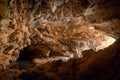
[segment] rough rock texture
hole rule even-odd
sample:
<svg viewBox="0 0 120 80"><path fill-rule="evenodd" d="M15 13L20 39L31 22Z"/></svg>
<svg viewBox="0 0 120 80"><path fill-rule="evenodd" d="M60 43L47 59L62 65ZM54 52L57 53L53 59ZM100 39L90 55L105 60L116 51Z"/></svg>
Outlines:
<svg viewBox="0 0 120 80"><path fill-rule="evenodd" d="M37 63L42 59L41 63L44 60L50 61L50 59L57 60L55 59L60 57L75 58L81 58L83 59L83 63L77 59L72 59L68 62L64 62L60 61L60 62L62 65L62 69L60 65L57 66L59 62L59 61L54 63L47 63L43 66L47 65L51 65L45 67L50 67L54 70L52 74L47 72L41 74L45 76L43 76L39 77L40 73L39 71L34 73L32 74L28 70L28 74L24 76L31 74L31 77L29 77L34 79L32 80L42 79L47 76L44 75L46 75L51 77L53 76L58 80L58 79L63 80L67 80L71 78L75 78L76 80L80 79L84 79L85 80L87 78L94 79L94 75L96 80L97 77L97 79L106 80L107 74L111 74L110 75L110 80L111 79L117 75L119 74L115 73L112 73L119 69L119 64L118 66L115 64L118 64L117 60L119 55L119 46L117 42L112 46L102 51L97 52L99 54L94 54L95 52L102 48L106 47L105 42L107 45L107 41L112 42L112 40L109 41L108 39L113 39L103 34L104 33L113 37L117 39L120 37L120 27L119 29L120 23L119 17L120 11L120 1L118 0L0 0L0 69L6 68L7 66L8 65L19 58L20 50L26 51L26 52L23 56L32 60ZM90 50L90 57L87 57L87 61L85 58L88 54L89 56L89 51L82 55L82 50L93 49L93 51ZM60 69L58 68L58 74L56 73L55 75L56 69L59 66L60 66ZM106 71L95 75L95 73L99 73L99 70ZM115 80L119 80L119 76L116 76ZM21 75L21 78L26 80L25 77ZM64 77L64 73L68 73L69 74ZM111 70L115 67L115 71ZM62 77L67 78L65 79L61 79ZM115 65L111 66L113 62ZM96 63L96 65L95 66L92 64ZM95 31L99 30L103 32ZM77 66L79 68L81 69L77 69ZM52 68L55 67L55 70ZM76 69L78 70L76 72L75 69ZM104 77L103 74L106 74ZM112 50L114 51L112 54ZM113 59L115 56L115 60ZM5 75L4 73L3 71L3 75ZM102 65L100 64L105 63ZM50 66L53 65L53 67ZM47 69L49 68L44 68ZM9 74L9 69L8 72Z"/></svg>
<svg viewBox="0 0 120 80"><path fill-rule="evenodd" d="M114 43L114 44L109 47L104 49L97 52L95 52L92 50L84 51L83 54L89 53L89 55L85 55L87 56L81 59L71 59L67 62L62 62L61 60L50 63L47 63L41 66L41 65L36 67L32 69L29 69L19 77L23 78L21 79L24 80L30 80L28 79L37 80L42 79L61 80L70 80L68 79L75 80L107 80L119 80L120 78L120 72L119 74L120 68L120 63L119 65L120 59L120 54L119 50L120 46L120 40L119 40ZM26 78L27 75L31 75L30 77Z"/></svg>
<svg viewBox="0 0 120 80"><path fill-rule="evenodd" d="M29 68L21 71L19 70L13 69L9 70L11 69L4 71L4 69L0 75L0 80L70 80L97 80L120 80L120 63L119 65L120 59L120 40L119 40L107 48L103 49L105 50L101 50L97 52L96 52L92 50L88 50L83 52L84 58L80 59L71 59L66 62L64 62L61 60L50 62L48 62L42 65L38 64L38 65L32 68ZM86 55L87 54L89 55ZM7 77L4 77L5 76Z"/></svg>
<svg viewBox="0 0 120 80"><path fill-rule="evenodd" d="M120 4L119 5L120 1L118 0L113 0L115 1L111 0L100 0L96 1L94 0L90 0L91 4L88 9L87 8L85 14L88 21L89 22L93 24L95 28L104 32L104 33L108 33L107 34L116 38L119 38L119 31L120 27L119 29L120 23L119 24L120 19L120 15L119 17L120 12L120 8L119 10Z"/></svg>
<svg viewBox="0 0 120 80"><path fill-rule="evenodd" d="M42 57L48 57L56 55L57 56L65 56L71 58L76 57L74 58L82 57L81 52L84 50L89 49L93 49L97 51L97 50L102 47L99 46L103 46L101 41L106 41L109 37L102 34L104 33L98 33L100 32L94 30L94 22L97 26L99 24L96 24L104 21L104 17L106 22L108 18L108 16L112 16L111 15L101 17L99 18L102 18L95 22L91 20L91 16L95 16L96 19L100 12L101 16L104 10L104 5L109 5L110 0L108 0L108 2L104 1L98 2L100 1L93 2L95 1L79 0L58 0L54 1L42 0L9 0L7 1L0 4L4 4L4 5L1 9L5 11L5 7L7 7L6 12L6 17L3 17L0 23L1 23L0 28L0 46L1 44L0 50L1 54L9 55L13 58L8 61L15 61L19 56L19 51L26 47L27 47L27 50L32 50L33 48L33 51L28 51L36 54L37 58L40 58L39 55L42 55ZM91 12L91 14L88 14L91 9L91 5L96 8L96 11L98 10L98 14L97 12ZM101 9L97 9L100 5L103 5ZM3 16L4 12L0 15ZM114 5L115 7L117 6L118 8L118 5ZM113 15L114 15L114 11L113 14L111 13ZM118 18L119 17L115 17L115 18ZM112 17L110 18L114 18L114 17ZM116 21L116 19L115 19L115 23ZM115 36L117 35L116 33Z"/></svg>

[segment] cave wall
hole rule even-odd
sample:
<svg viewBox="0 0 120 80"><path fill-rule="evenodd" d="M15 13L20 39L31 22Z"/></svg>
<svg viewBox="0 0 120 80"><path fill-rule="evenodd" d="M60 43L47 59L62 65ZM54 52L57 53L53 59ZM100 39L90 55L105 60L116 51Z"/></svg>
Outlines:
<svg viewBox="0 0 120 80"><path fill-rule="evenodd" d="M0 80L5 80L5 78L13 80L18 78L18 77L24 80L29 75L28 79L42 79L46 78L49 79L66 80L70 79L77 80L84 80L89 79L94 80L98 79L99 80L105 80L110 79L114 80L119 80L119 66L120 68L119 61L120 63L119 56L119 48L120 43L119 40L109 47L94 53L95 47L98 45L93 45L93 43L98 43L102 40L106 40L103 35L103 33L111 36L117 39L120 37L119 33L119 29L120 17L119 0L51 0L53 1L47 0L0 0L0 70L4 68L12 62L17 60L19 56L19 51L26 47L29 47L29 49L33 49L33 53L35 48L37 55L41 54L45 57L49 57L49 54L55 53L51 55L58 54L63 56L72 57L81 57L81 55L77 54L76 47L78 49L82 49L88 45L87 47L94 50L85 51L83 53L82 59L71 59L67 62L60 61L53 61L53 63L47 63L41 66L39 64L36 68L25 70L27 71L23 73L18 70L6 70L5 72L1 71ZM95 31L94 28L103 32L98 36L98 31ZM83 42L79 43L80 40L83 40ZM87 45L84 41L88 42ZM39 50L41 53L37 53ZM23 74L22 75L19 74L19 72ZM7 72L10 75L6 75ZM36 76L40 74L42 76ZM80 48L77 47L81 45ZM15 75L16 72L18 75ZM96 34L96 36L92 34ZM14 72L11 74L9 73ZM88 40L91 39L91 43L90 40ZM36 59L36 54L35 57Z"/></svg>
<svg viewBox="0 0 120 80"><path fill-rule="evenodd" d="M0 40L1 50L0 48L1 55L8 57L7 64L9 64L9 62L15 61L19 56L19 51L24 48L32 45L38 47L36 46L41 46L46 48L47 49L46 54L42 53L40 53L45 55L43 56L47 56L49 54L48 52L56 53L57 54L58 53L64 56L71 57L69 58L76 57L82 57L79 53L81 52L76 52L80 49L80 50L87 45L89 45L88 48L91 48L95 50L96 45L93 44L96 43L102 40L105 40L101 38L105 36L90 36L93 34L98 34L98 32L94 31L94 26L96 30L100 30L109 35L115 38L119 38L119 8L119 1L117 0L111 1L113 0L103 0L99 1L91 0L64 0L66 1L60 0L51 1L47 0L1 0L0 4L3 5L0 9L0 16L2 16L0 22ZM82 38L83 41L79 42ZM96 41L95 42L92 40L96 39ZM38 51L42 52L39 48ZM4 67L6 64L3 65L1 61L1 63ZM102 39L97 39L98 37ZM81 45L79 49L78 46ZM3 62L5 61L1 58ZM91 28L86 28L89 27ZM99 33L102 34L104 33ZM76 49L77 46L77 51Z"/></svg>
<svg viewBox="0 0 120 80"><path fill-rule="evenodd" d="M119 80L120 78L120 72L119 74L120 68L120 63L119 65L120 59L120 44L120 40L117 40L116 42L107 48L103 49L105 50L101 50L97 52L96 52L92 50L88 50L83 52L83 53L85 57L81 59L70 59L69 61L65 62L61 61L63 60L54 61L51 63L49 62L45 64L41 65L39 65L33 68L27 69L25 73L21 74L20 77L22 80L26 79L28 80L31 79L35 80L38 79L38 80L41 79L41 80L46 79L65 80L69 80L67 79L76 80L108 80ZM29 76L27 79L26 77L28 74ZM85 55L86 53L90 55Z"/></svg>
<svg viewBox="0 0 120 80"><path fill-rule="evenodd" d="M44 64L39 64L32 68L28 68L23 70L13 69L8 69L4 71L1 72L0 76L0 80L15 80L13 79L20 80L18 79L25 80L42 80L46 79L57 80L70 80L68 79L75 80L109 80L119 80L120 78L120 72L119 74L120 68L120 63L119 65L120 59L120 40L117 40L115 43L108 47L104 49L97 52L91 49L83 52L84 58L80 59L74 59L76 58L71 59L66 62L61 60L50 62L48 62Z"/></svg>

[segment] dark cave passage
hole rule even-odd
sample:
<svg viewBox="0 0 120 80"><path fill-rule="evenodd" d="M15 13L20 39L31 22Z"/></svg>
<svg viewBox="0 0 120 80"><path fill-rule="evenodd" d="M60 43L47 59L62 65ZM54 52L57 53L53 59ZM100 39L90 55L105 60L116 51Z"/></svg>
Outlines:
<svg viewBox="0 0 120 80"><path fill-rule="evenodd" d="M32 60L34 58L30 57L30 54L28 52L27 47L26 47L21 50L20 51L19 57L18 60Z"/></svg>
<svg viewBox="0 0 120 80"><path fill-rule="evenodd" d="M19 57L15 63L14 61L11 65L11 68L14 69L21 69L19 70L30 68L35 66L35 63L32 62L33 57L31 57L34 56L28 53L30 53L28 49L28 47L26 47L21 50L20 51ZM30 55L31 55L31 56L30 56Z"/></svg>

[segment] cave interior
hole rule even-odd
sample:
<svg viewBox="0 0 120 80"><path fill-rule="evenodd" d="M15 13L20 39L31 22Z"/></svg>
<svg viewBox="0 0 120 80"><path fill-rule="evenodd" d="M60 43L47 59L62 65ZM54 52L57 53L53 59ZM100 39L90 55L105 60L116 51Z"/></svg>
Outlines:
<svg viewBox="0 0 120 80"><path fill-rule="evenodd" d="M120 80L120 0L0 0L0 80L71 80Z"/></svg>

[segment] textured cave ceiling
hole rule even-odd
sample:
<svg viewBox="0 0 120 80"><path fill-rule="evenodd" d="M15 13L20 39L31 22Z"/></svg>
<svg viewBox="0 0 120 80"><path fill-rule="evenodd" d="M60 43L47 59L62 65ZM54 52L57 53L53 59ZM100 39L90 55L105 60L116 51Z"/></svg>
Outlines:
<svg viewBox="0 0 120 80"><path fill-rule="evenodd" d="M27 59L35 63L39 63L37 66L31 69L27 69L26 72L21 75L21 80L44 80L44 78L48 79L49 77L55 80L79 80L77 79L84 80L88 80L90 77L90 80L107 80L111 78L111 80L115 79L116 80L120 80L117 70L120 71L119 66L119 61L120 61L118 52L120 53L119 49L120 39L119 41L120 35L120 0L0 0L0 69L1 72L0 76L0 80L13 80L13 77L17 77L16 80L17 80L19 74L23 72L18 69L10 69L5 72L1 70L9 67L15 61L21 59ZM14 73L17 73L17 75L13 76ZM30 75L30 77L26 78L27 75ZM6 78L4 76L8 74ZM37 76L39 74L42 76ZM111 45L112 43L115 44ZM14 72L11 74L9 73ZM108 47L110 45L112 46ZM21 64L23 63L18 63Z"/></svg>
<svg viewBox="0 0 120 80"><path fill-rule="evenodd" d="M30 53L26 55L32 55L32 57L36 58L40 58L41 56L45 58L47 58L51 56L63 56L67 57L74 58L82 57L81 53L83 50L92 49L96 51L103 48L110 42L112 43L115 40L112 38L118 39L119 37L119 22L120 15L119 17L120 10L119 7L119 0L88 0L51 0L53 1L47 0L1 0L0 3L0 19L1 17L0 24L0 42L1 48L0 46L0 51L3 56L8 57L8 62L5 64L9 64L9 60L14 61L19 57L19 51L26 47L27 48L26 52ZM33 54L34 52L35 56L31 54Z"/></svg>

